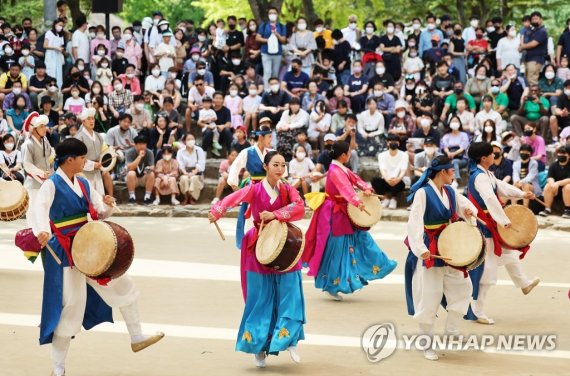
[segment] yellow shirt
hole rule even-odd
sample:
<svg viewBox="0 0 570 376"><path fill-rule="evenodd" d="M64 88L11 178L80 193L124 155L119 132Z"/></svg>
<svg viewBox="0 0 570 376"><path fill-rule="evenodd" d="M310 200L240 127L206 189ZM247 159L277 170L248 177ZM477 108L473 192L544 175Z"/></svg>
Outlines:
<svg viewBox="0 0 570 376"><path fill-rule="evenodd" d="M315 40L318 36L322 36L324 38L325 42L325 47L326 49L330 49L334 48L332 35L332 31L327 29L326 29L321 33L314 32L314 36Z"/></svg>
<svg viewBox="0 0 570 376"><path fill-rule="evenodd" d="M25 76L21 73L19 75L16 79L14 79L10 76L9 72L7 72L0 75L0 89L5 89L9 79L12 83L20 81L22 85L22 89L25 90L27 89L27 80Z"/></svg>

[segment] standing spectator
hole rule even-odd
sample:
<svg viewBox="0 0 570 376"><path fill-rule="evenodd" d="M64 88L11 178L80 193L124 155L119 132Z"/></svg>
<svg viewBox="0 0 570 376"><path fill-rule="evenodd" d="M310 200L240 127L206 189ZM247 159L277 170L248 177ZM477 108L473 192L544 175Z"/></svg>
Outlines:
<svg viewBox="0 0 570 376"><path fill-rule="evenodd" d="M256 20L250 19L247 24L247 33L245 41L245 45L244 56L246 62L250 65L255 67L255 71L260 70L261 66L261 48L262 44L257 40L258 30L258 25Z"/></svg>
<svg viewBox="0 0 570 376"><path fill-rule="evenodd" d="M539 87L536 83L530 86L529 95L522 97L521 105L517 114L511 116L511 122L514 130L520 137L522 134L523 124L530 122L537 122L539 127L539 132L544 139L548 133L549 125L549 119L548 115L550 106L550 102L545 97L541 96Z"/></svg>
<svg viewBox="0 0 570 376"><path fill-rule="evenodd" d="M353 62L352 70L352 74L349 78L346 85L344 87L345 95L350 98L351 103L351 107L354 113L358 114L363 111L365 107L366 95L368 88L368 78L363 75L362 66L362 62L358 60Z"/></svg>
<svg viewBox="0 0 570 376"><path fill-rule="evenodd" d="M111 64L111 68L113 73L113 77L117 77L125 73L129 62L124 56L124 46L121 42L121 44L117 46L114 55L114 57Z"/></svg>
<svg viewBox="0 0 570 376"><path fill-rule="evenodd" d="M499 72L502 72L509 64L513 64L516 68L520 68L521 60L521 54L519 50L520 44L520 39L517 35L516 27L513 25L508 25L506 29L507 35L499 40L496 50L496 54L497 68Z"/></svg>
<svg viewBox="0 0 570 376"><path fill-rule="evenodd" d="M314 37L316 39L320 37L324 40L324 49L332 49L333 47L333 42L331 30L326 29L324 26L324 21L319 18L315 20L314 25L315 28Z"/></svg>
<svg viewBox="0 0 570 376"><path fill-rule="evenodd" d="M356 15L353 14L348 16L348 26L341 30L343 37L350 45L351 49L355 50L361 46L357 43L360 39L360 31L358 28L358 19Z"/></svg>
<svg viewBox="0 0 570 376"><path fill-rule="evenodd" d="M129 149L125 152L125 157L127 169L126 181L129 197L128 204L136 204L135 188L140 187L144 187L145 191L144 198L144 204L149 205L152 203L151 196L155 183L154 165L155 165L153 152L147 148L147 138L143 135L137 135L134 139L134 146Z"/></svg>
<svg viewBox="0 0 570 376"><path fill-rule="evenodd" d="M538 175L538 161L531 159L532 149L531 145L522 145L520 149L520 160L515 161L513 165L513 185L525 192L533 192L538 198L541 194L541 190ZM529 203L529 199L523 199L524 207L528 207Z"/></svg>
<svg viewBox="0 0 570 376"><path fill-rule="evenodd" d="M566 128L570 128L570 80L565 80L563 88L563 93L559 97L556 106L552 108L552 115L550 118L550 130L551 128L553 142L557 142L558 140L559 131L563 130Z"/></svg>
<svg viewBox="0 0 570 376"><path fill-rule="evenodd" d="M269 22L265 22L260 25L256 39L261 43L261 51L263 70L264 85L268 87L270 78L278 76L281 65L283 50L283 45L287 43L286 32L285 25L278 22L278 9L272 6L268 8L268 16Z"/></svg>
<svg viewBox="0 0 570 376"><path fill-rule="evenodd" d="M176 198L177 194L179 193L177 180L179 175L179 165L177 160L172 158L173 156L173 151L171 146L165 146L162 150L161 159L156 163L155 172L156 177L154 189L155 199L153 203L155 205L160 205L160 195L171 195L171 205L179 205L180 203Z"/></svg>
<svg viewBox="0 0 570 376"><path fill-rule="evenodd" d="M344 39L343 34L340 30L336 29L332 31L332 36L334 40L334 68L336 73L337 81L340 85L345 85L350 75L351 52L351 45L348 41Z"/></svg>
<svg viewBox="0 0 570 376"><path fill-rule="evenodd" d="M136 38L133 37L134 32L132 27L128 27L123 30L124 48L124 57L128 60L129 64L132 64L135 68L135 73L141 69L142 50L141 46L137 43Z"/></svg>
<svg viewBox="0 0 570 376"><path fill-rule="evenodd" d="M154 52L154 57L158 60L158 64L161 72L164 78L167 78L169 68L175 66L175 62L176 54L175 47L171 45L171 39L173 35L171 31L166 31L162 33L162 41L156 48Z"/></svg>
<svg viewBox="0 0 570 376"><path fill-rule="evenodd" d="M452 185L456 189L460 183L461 175L461 169L467 166L466 152L469 147L469 138L466 132L463 131L461 120L456 116L451 116L449 123L449 128L447 132L443 137L441 141L441 151L453 162L455 173L455 179Z"/></svg>
<svg viewBox="0 0 570 376"><path fill-rule="evenodd" d="M395 34L395 24L392 20L388 20L383 23L386 29L386 34L380 37L380 48L383 53L382 56L382 60L386 68L386 70L393 78L396 82L400 79L402 71L401 62L401 57L403 49L402 43L399 38Z"/></svg>
<svg viewBox="0 0 570 376"><path fill-rule="evenodd" d="M542 22L542 16L540 12L536 11L531 14L531 24L533 28L528 32L528 42L521 43L520 50L525 52L526 77L530 85L531 84L537 84L538 82L539 75L545 62L545 57L547 54L547 49L548 33Z"/></svg>
<svg viewBox="0 0 570 376"><path fill-rule="evenodd" d="M392 209L397 209L397 198L399 194L405 190L405 184L403 179L408 169L409 159L407 154L399 149L399 141L397 135L388 135L387 140L389 149L379 154L378 157L380 176L372 178L371 183L376 193L386 197L382 202L382 207Z"/></svg>
<svg viewBox="0 0 570 376"><path fill-rule="evenodd" d="M269 79L269 91L263 94L261 104L259 108L261 112L260 117L270 117L271 123L276 125L279 121L284 110L288 109L288 104L290 100L289 96L284 91L280 89L279 80L276 76Z"/></svg>
<svg viewBox="0 0 570 376"><path fill-rule="evenodd" d="M454 33L451 37L449 43L449 47L448 51L452 56L452 66L456 68L459 73L459 80L465 84L467 78L466 67L466 43L462 36L462 26L459 24L455 24L453 27Z"/></svg>
<svg viewBox="0 0 570 376"><path fill-rule="evenodd" d="M562 66L562 59L565 55L567 61L570 56L570 17L566 21L566 27L563 32L560 36L557 44L556 53L556 65Z"/></svg>
<svg viewBox="0 0 570 376"><path fill-rule="evenodd" d="M462 36L466 43L467 43L476 38L476 29L479 25L479 17L475 15L472 15L470 19L470 26L464 29Z"/></svg>
<svg viewBox="0 0 570 376"><path fill-rule="evenodd" d="M371 73L376 62L381 61L381 57L378 53L378 49L380 45L380 37L375 34L377 29L375 23L372 21L367 21L364 26L365 33L361 37L359 42L360 44L362 55L362 61L360 64L360 69L362 73L363 71L362 66L364 65L365 69L364 73L366 77L370 77ZM353 73L355 72L354 65L357 60L353 60Z"/></svg>
<svg viewBox="0 0 570 376"><path fill-rule="evenodd" d="M63 81L63 65L65 61L65 44L63 28L66 22L62 19L57 19L53 22L52 29L45 34L45 37L43 47L45 50L45 54L46 70L48 75L56 79L59 87L62 87Z"/></svg>
<svg viewBox="0 0 570 376"><path fill-rule="evenodd" d="M496 178L505 182L511 184L513 180L513 162L509 159L505 157L501 143L495 141L492 142L494 158L494 163L490 166L489 171L493 172Z"/></svg>
<svg viewBox="0 0 570 376"><path fill-rule="evenodd" d="M297 20L297 25L296 30L289 39L289 48L295 57L292 63L294 63L300 66L300 70L307 75L307 79L311 76L313 65L315 61L314 56L314 52L317 48L315 37L311 31L307 29L307 19L303 17L299 17ZM293 65L290 67L293 69Z"/></svg>
<svg viewBox="0 0 570 376"><path fill-rule="evenodd" d="M199 198L200 193L204 186L204 179L203 174L205 170L206 154L203 149L195 144L195 137L191 134L187 134L182 140L185 146L185 148L179 151L177 155L177 160L181 171L182 171L180 179L180 192L186 196L182 203L183 205L190 204L196 204Z"/></svg>
<svg viewBox="0 0 570 376"><path fill-rule="evenodd" d="M424 52L429 49L432 45L433 37L435 35L437 36L438 46L440 46L442 41L444 37L442 31L436 28L436 20L434 15L431 14L426 17L427 29L421 32L419 40L419 52L420 56L423 56Z"/></svg>
<svg viewBox="0 0 570 376"><path fill-rule="evenodd" d="M72 46L72 53L74 61L81 59L88 64L91 60L91 54L89 42L89 38L86 32L88 27L88 23L85 15L81 14L75 21L77 27L73 34L71 42Z"/></svg>
<svg viewBox="0 0 570 376"><path fill-rule="evenodd" d="M562 217L567 219L570 218L570 165L569 161L570 155L570 145L565 145L567 146L560 147L557 152L557 161L549 165L547 183L544 190L545 209L539 213L541 216L546 217L551 214L551 208L554 201L562 199L564 206L564 211Z"/></svg>

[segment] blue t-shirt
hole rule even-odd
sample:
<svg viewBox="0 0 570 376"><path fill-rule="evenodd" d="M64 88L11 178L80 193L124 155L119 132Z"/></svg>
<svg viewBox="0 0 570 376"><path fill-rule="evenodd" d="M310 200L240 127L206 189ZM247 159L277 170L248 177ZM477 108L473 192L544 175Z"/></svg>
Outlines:
<svg viewBox="0 0 570 376"><path fill-rule="evenodd" d="M310 79L308 75L304 72L301 71L299 76L297 78L292 71L289 71L284 74L283 81L287 83L287 88L290 92L292 89L301 88L305 88L307 85Z"/></svg>
<svg viewBox="0 0 570 376"><path fill-rule="evenodd" d="M536 47L526 50L526 62L532 61L541 64L545 64L545 57L547 54L547 48L548 34L544 26L542 26L528 32L527 33L529 37L529 42L536 41L539 43Z"/></svg>
<svg viewBox="0 0 570 376"><path fill-rule="evenodd" d="M15 109L12 108L7 111L6 115L12 118L13 124L15 128L19 131L21 131L25 120L29 114L27 111L23 110L18 114L17 114Z"/></svg>
<svg viewBox="0 0 570 376"><path fill-rule="evenodd" d="M269 23L262 23L258 30L260 36L265 39L269 38L272 33L272 25ZM275 26L277 33L282 36L286 36L286 26L280 23L276 23ZM261 46L261 54L268 54L268 44L264 42ZM279 48L277 54L269 54L272 55L282 55L282 45L279 41Z"/></svg>
<svg viewBox="0 0 570 376"><path fill-rule="evenodd" d="M368 85L368 79L367 77L363 75L359 77L358 78L353 75L351 75L348 80L347 84L349 87L349 92L356 92L362 89L364 85Z"/></svg>

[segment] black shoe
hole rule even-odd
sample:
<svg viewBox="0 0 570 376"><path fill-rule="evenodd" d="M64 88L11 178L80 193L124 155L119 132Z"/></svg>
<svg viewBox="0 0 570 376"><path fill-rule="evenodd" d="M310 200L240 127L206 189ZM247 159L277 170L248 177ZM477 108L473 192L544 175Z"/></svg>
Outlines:
<svg viewBox="0 0 570 376"><path fill-rule="evenodd" d="M540 212L539 211L539 215L543 217L547 217L551 214L551 210L547 209L544 210Z"/></svg>
<svg viewBox="0 0 570 376"><path fill-rule="evenodd" d="M128 204L131 205L135 205L136 203L136 199L134 198L129 198L128 200Z"/></svg>
<svg viewBox="0 0 570 376"><path fill-rule="evenodd" d="M150 197L145 199L144 200L144 205L150 205L154 202L153 201Z"/></svg>
<svg viewBox="0 0 570 376"><path fill-rule="evenodd" d="M562 218L569 219L570 219L570 209L565 209L562 215Z"/></svg>

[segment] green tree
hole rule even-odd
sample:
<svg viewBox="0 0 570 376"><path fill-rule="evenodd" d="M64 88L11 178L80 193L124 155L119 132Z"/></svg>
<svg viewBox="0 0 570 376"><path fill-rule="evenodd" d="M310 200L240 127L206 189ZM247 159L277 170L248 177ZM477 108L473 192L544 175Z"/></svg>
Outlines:
<svg viewBox="0 0 570 376"><path fill-rule="evenodd" d="M204 16L204 12L203 8L198 8L196 5L199 1L177 0L124 0L123 5L123 12L119 15L130 22L137 20L141 20L145 17L150 17L154 11L161 11L166 19L169 20L172 26L177 22L181 20L191 19L198 23Z"/></svg>

